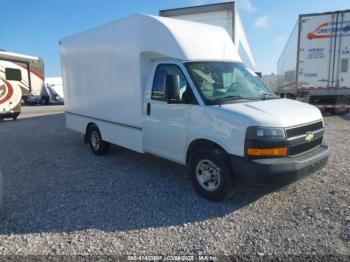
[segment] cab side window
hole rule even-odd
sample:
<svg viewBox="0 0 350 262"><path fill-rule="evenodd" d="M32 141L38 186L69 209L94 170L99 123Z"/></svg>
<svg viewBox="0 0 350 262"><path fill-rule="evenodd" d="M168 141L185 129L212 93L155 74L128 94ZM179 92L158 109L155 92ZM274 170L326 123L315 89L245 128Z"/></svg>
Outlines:
<svg viewBox="0 0 350 262"><path fill-rule="evenodd" d="M6 80L19 81L23 80L22 79L21 72L19 69L9 68L5 68L5 74Z"/></svg>
<svg viewBox="0 0 350 262"><path fill-rule="evenodd" d="M168 64L162 64L157 67L153 83L151 99L156 100L165 101L164 88L165 90L165 79L166 75L171 74L179 75L180 79L180 102L188 104L197 104L197 103L193 94L191 88L186 79L180 68L176 65Z"/></svg>

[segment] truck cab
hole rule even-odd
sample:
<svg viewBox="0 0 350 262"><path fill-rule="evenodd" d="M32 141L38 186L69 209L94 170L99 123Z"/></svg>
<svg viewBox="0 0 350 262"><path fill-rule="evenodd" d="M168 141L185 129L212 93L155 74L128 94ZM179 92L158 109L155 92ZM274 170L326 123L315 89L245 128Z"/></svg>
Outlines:
<svg viewBox="0 0 350 262"><path fill-rule="evenodd" d="M221 188L221 182L227 180L226 183L233 185L238 181L251 185L278 186L288 184L309 173L324 166L328 160L329 147L323 143L324 126L321 113L316 107L296 101L280 98L265 86L254 73L241 63L226 61L186 61L160 60L154 62L146 83L144 102L145 151L189 166L192 182L199 193L210 199L223 199L233 190ZM231 174L223 178L225 172ZM231 181L232 173L236 175Z"/></svg>

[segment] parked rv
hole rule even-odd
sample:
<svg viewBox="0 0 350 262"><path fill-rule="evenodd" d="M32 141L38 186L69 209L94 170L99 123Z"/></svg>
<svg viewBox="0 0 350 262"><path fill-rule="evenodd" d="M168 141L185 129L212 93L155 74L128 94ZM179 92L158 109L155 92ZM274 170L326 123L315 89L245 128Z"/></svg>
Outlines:
<svg viewBox="0 0 350 262"><path fill-rule="evenodd" d="M233 0L232 2L228 2L196 6L187 7L172 9L162 10L158 11L160 16L174 18L218 26L224 28L227 32L237 48L238 53L241 58L243 63L252 70L255 71L255 62L252 51L239 14L236 4Z"/></svg>
<svg viewBox="0 0 350 262"><path fill-rule="evenodd" d="M189 167L191 183L200 195L210 200L219 201L229 197L239 182L256 185L285 185L313 172L326 164L329 153L329 146L323 143L324 125L319 109L311 105L288 99L279 98L261 82L253 71L244 64L228 33L221 27L176 19L144 15L134 15L61 40L60 45L65 101L66 126L83 134L93 153L103 155L107 153L111 143L142 153L150 153Z"/></svg>
<svg viewBox="0 0 350 262"><path fill-rule="evenodd" d="M36 96L41 94L42 88L44 81L44 66L43 62L40 58L8 52L0 51L0 119L9 118L17 119L17 118L21 111L21 103L23 98L24 102L32 96Z"/></svg>
<svg viewBox="0 0 350 262"><path fill-rule="evenodd" d="M350 57L350 10L332 12L300 15L289 39L278 61L278 92L281 96L292 98L315 105L323 111L340 114L344 114L349 112L350 104L350 67L349 63Z"/></svg>

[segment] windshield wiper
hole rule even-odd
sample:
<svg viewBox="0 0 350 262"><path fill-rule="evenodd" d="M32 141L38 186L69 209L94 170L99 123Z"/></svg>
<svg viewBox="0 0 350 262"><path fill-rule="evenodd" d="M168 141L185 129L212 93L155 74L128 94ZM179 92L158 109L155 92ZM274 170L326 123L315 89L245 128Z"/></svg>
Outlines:
<svg viewBox="0 0 350 262"><path fill-rule="evenodd" d="M259 99L252 97L247 97L236 95L230 95L232 96L227 96L220 98L212 100L208 100L209 103L212 104L219 104L221 102L226 102L232 100L230 101L247 100L252 100L256 101Z"/></svg>
<svg viewBox="0 0 350 262"><path fill-rule="evenodd" d="M213 100L212 100L213 102L220 101L233 100L257 100L256 98L248 97L246 97L238 95L230 95L232 96L227 96Z"/></svg>
<svg viewBox="0 0 350 262"><path fill-rule="evenodd" d="M262 100L277 99L281 98L280 97L273 95L265 93L263 93L260 98Z"/></svg>

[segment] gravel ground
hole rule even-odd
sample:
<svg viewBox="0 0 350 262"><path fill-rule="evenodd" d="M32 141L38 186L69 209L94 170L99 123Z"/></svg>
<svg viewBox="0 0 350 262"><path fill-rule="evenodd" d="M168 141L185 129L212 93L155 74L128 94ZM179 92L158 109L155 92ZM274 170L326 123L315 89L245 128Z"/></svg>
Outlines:
<svg viewBox="0 0 350 262"><path fill-rule="evenodd" d="M350 258L350 117L326 117L327 138L332 147L330 160L326 168L299 183L277 192L269 193L243 188L231 199L223 203L211 203L197 196L192 189L184 167L152 156L139 154L113 146L111 154L105 157L94 156L82 142L82 135L67 130L64 126L64 115L54 115L23 119L16 122L8 121L0 123L0 169L3 175L4 193L3 219L0 225L0 255L57 255L92 254L103 255L199 254L224 255L253 255L257 257L291 255L296 256L333 255L344 260Z"/></svg>

